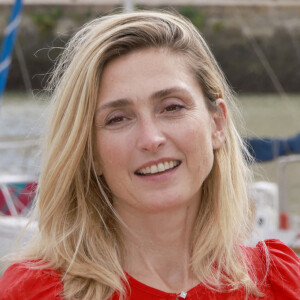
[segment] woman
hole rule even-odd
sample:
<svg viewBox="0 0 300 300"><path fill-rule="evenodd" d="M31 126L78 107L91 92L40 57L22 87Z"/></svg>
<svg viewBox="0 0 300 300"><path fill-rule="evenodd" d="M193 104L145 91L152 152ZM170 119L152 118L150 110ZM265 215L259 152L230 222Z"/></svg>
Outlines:
<svg viewBox="0 0 300 300"><path fill-rule="evenodd" d="M251 206L247 194L247 186L250 176L241 152L244 147L232 120L233 99L223 75L202 37L188 21L179 16L157 12L138 12L97 19L83 27L68 44L55 70L51 84L55 87L53 95L53 108L46 134L43 164L40 178L36 212L39 217L39 236L33 246L27 250L25 260L11 266L1 280L2 299L222 299L239 299L260 297L264 299L297 298L299 294L299 260L291 250L277 240L261 242L254 248L242 246L251 231Z"/></svg>

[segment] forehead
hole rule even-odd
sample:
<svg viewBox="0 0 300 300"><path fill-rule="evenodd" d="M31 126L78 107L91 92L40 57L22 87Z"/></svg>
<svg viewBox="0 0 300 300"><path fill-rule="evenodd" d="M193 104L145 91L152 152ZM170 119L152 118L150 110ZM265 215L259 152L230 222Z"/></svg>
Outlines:
<svg viewBox="0 0 300 300"><path fill-rule="evenodd" d="M102 75L116 71L113 75L118 77L127 74L128 68L143 68L144 73L148 74L154 71L159 72L167 71L171 69L175 66L183 70L188 71L187 63L183 56L183 55L176 53L170 49L166 48L147 48L143 49L135 50L126 54L116 57L111 60L105 65ZM124 74L123 75L122 70L125 70Z"/></svg>
<svg viewBox="0 0 300 300"><path fill-rule="evenodd" d="M170 50L165 48L159 49L150 48L135 51L114 59L107 64L103 70L100 85L99 99L101 100L109 98L123 97L128 93L136 93L137 95L141 92L144 93L156 90L161 90L167 88L176 86L187 89L196 85L200 88L188 66L185 58L184 60L183 55L177 54Z"/></svg>

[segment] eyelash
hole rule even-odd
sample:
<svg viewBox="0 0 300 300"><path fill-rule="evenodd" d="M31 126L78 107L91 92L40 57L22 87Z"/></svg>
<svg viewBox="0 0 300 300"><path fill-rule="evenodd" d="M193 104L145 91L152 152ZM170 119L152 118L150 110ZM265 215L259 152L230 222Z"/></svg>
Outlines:
<svg viewBox="0 0 300 300"><path fill-rule="evenodd" d="M105 123L105 125L113 125L121 122L127 117L121 116L116 116L109 118Z"/></svg>
<svg viewBox="0 0 300 300"><path fill-rule="evenodd" d="M179 104L171 104L164 108L164 111L171 112L175 112L180 110L184 108L184 106Z"/></svg>

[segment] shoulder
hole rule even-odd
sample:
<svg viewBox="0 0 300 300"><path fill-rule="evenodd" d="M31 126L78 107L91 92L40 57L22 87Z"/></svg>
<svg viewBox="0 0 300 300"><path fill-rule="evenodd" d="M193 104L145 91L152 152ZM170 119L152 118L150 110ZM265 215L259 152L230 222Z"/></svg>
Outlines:
<svg viewBox="0 0 300 300"><path fill-rule="evenodd" d="M22 262L20 263L16 263L12 265L8 268L0 279L0 289L1 291L0 300L25 299L28 300L47 300L51 299L56 300L60 300L64 299L59 295L62 291L62 286L60 277L58 272L50 269L38 268L29 262Z"/></svg>
<svg viewBox="0 0 300 300"><path fill-rule="evenodd" d="M256 247L261 252L263 256L265 261L269 261L270 271L274 271L279 270L288 276L293 277L293 276L300 280L300 259L292 249L279 240L275 239L271 239L263 242L259 242Z"/></svg>
<svg viewBox="0 0 300 300"><path fill-rule="evenodd" d="M252 261L257 272L263 270L269 285L275 295L282 295L286 299L299 299L300 291L300 260L293 250L279 240L275 239L270 239L258 243L254 249L253 247L250 251L252 257Z"/></svg>

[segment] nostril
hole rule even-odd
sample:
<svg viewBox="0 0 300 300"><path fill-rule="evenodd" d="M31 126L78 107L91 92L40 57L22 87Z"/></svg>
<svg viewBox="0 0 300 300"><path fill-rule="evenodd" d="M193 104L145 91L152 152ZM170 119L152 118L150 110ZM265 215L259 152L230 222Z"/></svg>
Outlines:
<svg viewBox="0 0 300 300"><path fill-rule="evenodd" d="M161 125L156 122L158 121L151 119L153 118L149 116L145 116L143 119L142 118L138 124L138 126L139 134L137 142L138 148L142 151L157 152L159 148L160 148L166 143L166 139L161 129Z"/></svg>
<svg viewBox="0 0 300 300"><path fill-rule="evenodd" d="M150 138L144 137L139 141L138 148L143 151L156 152L165 144L166 140L164 137L162 137L156 136L158 137L154 137Z"/></svg>

